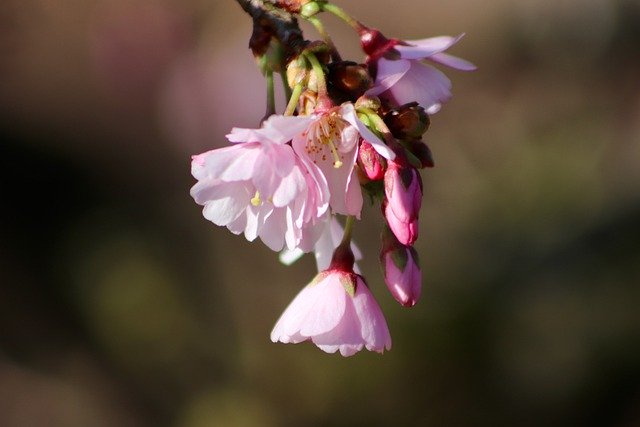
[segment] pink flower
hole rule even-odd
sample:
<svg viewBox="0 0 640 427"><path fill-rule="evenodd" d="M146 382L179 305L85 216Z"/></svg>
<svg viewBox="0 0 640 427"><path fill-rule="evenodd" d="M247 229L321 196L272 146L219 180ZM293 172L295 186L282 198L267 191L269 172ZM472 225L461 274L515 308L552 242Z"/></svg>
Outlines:
<svg viewBox="0 0 640 427"><path fill-rule="evenodd" d="M199 181L191 188L191 195L198 204L204 205L203 215L217 225L226 227L235 234L244 233L247 240L252 241L258 236L271 250L280 251L286 243L287 248L292 249L298 246L305 230L326 220L329 196L326 181L319 169L312 164L304 165L286 142L307 126L307 118L273 116L259 129L234 129L227 137L231 142L241 142L234 146L213 150L193 157L192 174Z"/></svg>
<svg viewBox="0 0 640 427"><path fill-rule="evenodd" d="M380 255L380 259L384 274L385 283L393 296L403 306L410 307L416 304L420 297L422 285L422 276L420 268L418 255L413 247L402 245L387 228L383 234L383 248Z"/></svg>
<svg viewBox="0 0 640 427"><path fill-rule="evenodd" d="M297 295L280 317L271 333L271 342L296 343L310 340L323 351L333 353L339 350L343 356L350 356L364 348L381 353L391 348L391 339L386 322L381 310L361 276L351 272L338 269L330 269L322 272Z"/></svg>
<svg viewBox="0 0 640 427"><path fill-rule="evenodd" d="M388 159L392 159L396 156L385 144L358 119L354 106L348 102L341 106L332 108L325 112L307 117L311 119L306 129L293 138L292 145L295 151L308 166L316 165L322 172L326 179L329 188L331 209L335 213L360 217L363 200L359 183L354 168L358 151L358 145L361 137L368 141L379 154Z"/></svg>
<svg viewBox="0 0 640 427"><path fill-rule="evenodd" d="M455 44L462 38L464 33L456 37L443 36L424 39L403 41L399 40L378 40L382 48L375 49L368 47L369 51L374 52L374 56L370 56L370 60L376 60L377 73L374 86L367 94L385 97L400 105L416 101L426 110L428 114L433 114L440 110L442 104L451 98L451 82L442 72L431 66L419 62L426 60L463 71L471 71L476 69L475 65L463 59L444 53L447 49Z"/></svg>
<svg viewBox="0 0 640 427"><path fill-rule="evenodd" d="M417 170L410 166L403 166L396 162L389 162L384 178L385 200L383 207L385 217L390 228L399 241L405 245L412 245L418 237L418 220L422 199L422 184L420 176Z"/></svg>

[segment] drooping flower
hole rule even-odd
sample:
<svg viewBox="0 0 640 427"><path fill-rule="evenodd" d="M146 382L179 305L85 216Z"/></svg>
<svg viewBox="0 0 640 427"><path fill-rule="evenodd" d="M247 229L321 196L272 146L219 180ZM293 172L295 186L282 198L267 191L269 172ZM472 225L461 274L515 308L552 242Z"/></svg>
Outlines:
<svg viewBox="0 0 640 427"><path fill-rule="evenodd" d="M227 136L230 141L239 143L233 146L209 151L193 157L192 174L199 181L191 188L191 195L198 204L204 205L203 215L217 225L226 227L235 234L243 233L250 242L258 237L271 249L277 251L285 247L292 249L298 246L305 230L326 221L329 197L326 181L320 170L314 164L304 164L286 142L308 125L308 118L273 116L259 129L235 129Z"/></svg>
<svg viewBox="0 0 640 427"><path fill-rule="evenodd" d="M333 261L328 269L318 274L314 280L301 290L280 317L270 334L272 342L298 343L310 340L323 351L330 353L338 351L344 356L350 356L364 348L381 353L391 348L391 338L382 312L362 277L354 272L349 265L353 265L353 255L350 255L350 261L345 262L334 255ZM335 254L339 254L344 247L340 247Z"/></svg>
<svg viewBox="0 0 640 427"><path fill-rule="evenodd" d="M424 108L428 114L433 114L440 110L441 106L451 98L451 82L441 71L430 65L420 62L425 60L459 70L470 71L477 69L475 65L463 59L444 53L449 48L458 42L465 34L455 37L445 36L405 41L394 39L389 40L377 33L375 38L363 36L375 31L368 29L361 31L361 40L374 40L368 44L363 43L363 47L369 56L369 61L375 61L376 75L374 87L366 93L389 99L398 105L416 101Z"/></svg>
<svg viewBox="0 0 640 427"><path fill-rule="evenodd" d="M383 210L387 223L397 238L402 244L410 246L414 243L418 236L418 221L422 198L422 182L419 173L415 168L395 162L389 162L384 178L385 199L383 205Z"/></svg>
<svg viewBox="0 0 640 427"><path fill-rule="evenodd" d="M363 200L359 183L354 168L357 156L359 142L361 137L370 143L377 152L387 159L395 158L393 151L386 145L358 119L354 106L350 103L346 103L338 107L333 107L327 111L309 116L311 120L305 130L293 138L292 145L297 154L309 165L316 165L322 172L329 186L331 210L335 213L360 217Z"/></svg>
<svg viewBox="0 0 640 427"><path fill-rule="evenodd" d="M422 286L422 277L418 255L414 248L410 246L402 245L386 226L382 236L383 244L380 259L384 275L385 282L390 292L397 301L404 306L410 307L416 304L420 297Z"/></svg>

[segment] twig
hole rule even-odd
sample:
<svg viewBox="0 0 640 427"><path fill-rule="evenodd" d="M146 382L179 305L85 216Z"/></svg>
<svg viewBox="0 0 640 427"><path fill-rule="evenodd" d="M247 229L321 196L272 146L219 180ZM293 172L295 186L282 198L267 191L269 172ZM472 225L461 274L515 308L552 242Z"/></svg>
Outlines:
<svg viewBox="0 0 640 427"><path fill-rule="evenodd" d="M249 46L252 50L255 56L261 56L266 52L272 37L276 38L282 45L285 50L285 56L287 61L298 55L305 46L305 41L297 20L292 14L282 9L275 7L274 0L236 0L243 10L251 16L253 20L253 33L250 40Z"/></svg>

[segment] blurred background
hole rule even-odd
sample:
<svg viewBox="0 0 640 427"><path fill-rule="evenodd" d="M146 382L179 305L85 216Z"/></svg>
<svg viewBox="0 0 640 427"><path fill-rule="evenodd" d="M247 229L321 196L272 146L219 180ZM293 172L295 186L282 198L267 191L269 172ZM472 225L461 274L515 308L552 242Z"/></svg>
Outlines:
<svg viewBox="0 0 640 427"><path fill-rule="evenodd" d="M247 47L252 22L234 1L172 0L4 0L0 9L0 225L0 427L131 426L135 427L416 425L435 426L640 426L640 2L632 0L536 0L471 2L462 0L336 1L365 23L396 37L409 39L466 32L466 37L450 51L479 65L477 73L447 72L454 84L454 99L434 118L427 136L437 167L424 173L425 193L418 248L425 281L422 302L412 309L401 308L386 291L378 264L380 214L368 207L354 233L366 257L361 266L386 315L395 346L382 356L363 352L351 358L325 354L310 344L272 345L268 333L286 305L316 271L310 256L287 268L263 244L251 244L207 222L191 198L190 155L226 145L224 136L232 126L256 127L265 110L265 84ZM344 57L360 61L357 40L348 27L327 15L325 21ZM303 25L308 39L318 38L310 26Z"/></svg>

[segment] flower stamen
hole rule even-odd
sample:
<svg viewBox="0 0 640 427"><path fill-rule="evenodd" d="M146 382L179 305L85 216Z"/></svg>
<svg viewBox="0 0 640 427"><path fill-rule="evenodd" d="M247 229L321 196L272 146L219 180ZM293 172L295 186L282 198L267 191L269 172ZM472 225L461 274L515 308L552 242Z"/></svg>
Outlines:
<svg viewBox="0 0 640 427"><path fill-rule="evenodd" d="M256 207L261 205L262 204L262 200L261 200L259 191L256 191L255 195L254 196L250 201L252 205Z"/></svg>
<svg viewBox="0 0 640 427"><path fill-rule="evenodd" d="M341 167L343 163L340 159L336 148L334 143L332 141L328 141L327 144L329 147L333 156L334 160L334 161L333 165L336 169Z"/></svg>
<svg viewBox="0 0 640 427"><path fill-rule="evenodd" d="M323 162L327 159L327 155L322 153L323 147L327 147L331 153L333 160L333 167L337 169L343 165L342 157L339 151L339 145L341 142L341 135L343 130L348 124L334 114L330 114L322 117L315 123L311 127L307 133L307 146L306 150L308 154L320 155Z"/></svg>

